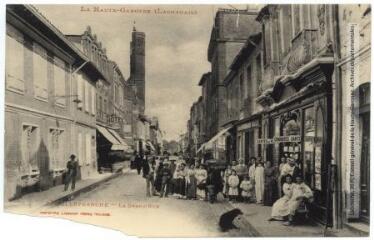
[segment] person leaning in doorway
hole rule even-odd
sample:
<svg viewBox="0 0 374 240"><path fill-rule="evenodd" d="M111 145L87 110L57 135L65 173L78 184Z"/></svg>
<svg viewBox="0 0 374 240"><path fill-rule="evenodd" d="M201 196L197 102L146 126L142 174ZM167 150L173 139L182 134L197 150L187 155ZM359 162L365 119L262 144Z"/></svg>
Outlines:
<svg viewBox="0 0 374 240"><path fill-rule="evenodd" d="M73 154L70 155L70 159L67 163L67 170L65 178L65 184L64 191L68 190L70 182L72 183L71 188L72 192L75 188L75 185L78 168L78 163L76 160L76 156Z"/></svg>

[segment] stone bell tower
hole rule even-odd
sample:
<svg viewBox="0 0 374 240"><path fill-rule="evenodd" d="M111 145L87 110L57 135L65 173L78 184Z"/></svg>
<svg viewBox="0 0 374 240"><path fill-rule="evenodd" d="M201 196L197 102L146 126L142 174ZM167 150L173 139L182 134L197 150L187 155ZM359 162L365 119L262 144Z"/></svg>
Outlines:
<svg viewBox="0 0 374 240"><path fill-rule="evenodd" d="M145 32L138 32L134 25L132 33L132 40L130 44L130 49L131 53L130 58L130 75L129 82L133 89L136 95L139 105L139 113L144 114L145 108Z"/></svg>

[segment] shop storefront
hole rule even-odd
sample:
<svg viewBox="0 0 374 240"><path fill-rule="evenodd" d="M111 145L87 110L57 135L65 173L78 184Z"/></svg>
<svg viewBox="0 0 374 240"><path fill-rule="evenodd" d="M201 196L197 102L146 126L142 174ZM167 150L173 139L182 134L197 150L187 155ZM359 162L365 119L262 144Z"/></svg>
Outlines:
<svg viewBox="0 0 374 240"><path fill-rule="evenodd" d="M256 157L260 156L260 150L259 145L256 140L259 139L261 132L260 124L260 120L259 116L252 116L252 117L241 120L236 124L236 139L237 147L236 145L237 153L237 160L242 159L248 165L249 161L251 157Z"/></svg>
<svg viewBox="0 0 374 240"><path fill-rule="evenodd" d="M329 93L331 73L329 66L323 66L319 65L305 73L301 77L286 81L281 79L277 81L272 91L266 96L258 101L264 105L268 104L262 120L263 135L257 142L262 145L262 151L265 161L271 161L273 165L278 165L282 157L295 159L297 164L301 171L306 184L310 186L314 193L314 200L311 209L311 216L322 223L331 225L332 221L332 199L330 187L331 147L332 142L331 137L331 96Z"/></svg>

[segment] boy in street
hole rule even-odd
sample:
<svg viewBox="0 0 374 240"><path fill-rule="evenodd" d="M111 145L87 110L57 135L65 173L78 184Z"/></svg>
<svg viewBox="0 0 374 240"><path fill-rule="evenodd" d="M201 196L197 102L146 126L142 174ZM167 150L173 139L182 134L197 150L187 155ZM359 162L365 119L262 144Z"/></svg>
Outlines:
<svg viewBox="0 0 374 240"><path fill-rule="evenodd" d="M75 188L75 184L78 168L78 163L76 160L76 156L73 154L70 155L70 159L67 163L67 170L66 174L64 191L67 191L69 187L70 182L72 183L71 188L71 189L73 192Z"/></svg>

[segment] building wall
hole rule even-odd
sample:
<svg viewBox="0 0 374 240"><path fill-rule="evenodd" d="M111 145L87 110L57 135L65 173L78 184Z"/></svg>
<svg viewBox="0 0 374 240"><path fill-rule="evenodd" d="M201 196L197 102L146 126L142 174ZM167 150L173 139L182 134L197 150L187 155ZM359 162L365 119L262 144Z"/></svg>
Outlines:
<svg viewBox="0 0 374 240"><path fill-rule="evenodd" d="M258 31L259 25L255 20L257 13L256 11L237 11L225 9L222 9L217 12L215 20L215 25L212 30L211 38L208 49L208 59L211 63L212 78L214 82L213 92L211 96L213 100L213 112L212 129L213 135L218 132L219 128L224 124L227 110L226 91L222 84L229 70L229 66L251 33Z"/></svg>
<svg viewBox="0 0 374 240"><path fill-rule="evenodd" d="M65 62L57 67L55 60L65 58L67 56L54 56L50 51L42 45L36 48L36 42L40 40L29 37L30 29L26 28L17 28L13 25L20 22L12 18L7 18L6 62L5 121L5 166L6 172L5 177L6 181L5 200L20 196L27 186L37 186L33 189L46 189L55 184L61 183L61 175L72 149L74 142L63 140L70 138L72 121L71 112L72 101L63 98L56 98L56 93L70 93L70 64ZM59 131L58 150L51 149L52 142L51 137L53 130ZM55 72L58 67L61 74L58 78ZM55 158L51 161L52 154ZM55 83L60 85L55 87Z"/></svg>
<svg viewBox="0 0 374 240"><path fill-rule="evenodd" d="M359 100L360 96L359 88L365 84L370 83L371 69L371 11L367 12L369 6L364 4L356 5L339 5L339 34L341 50L341 59L339 64L339 68L341 72L342 94L342 129L341 134L342 138L341 155L342 162L341 167L343 200L342 204L343 208L343 220L345 223L349 219L356 219L361 217L360 208L360 198L363 193L361 190L362 186L361 183L363 170L370 167L362 164L362 150L363 144L362 140L363 132L370 126L363 126L362 117ZM354 72L353 89L352 86L350 66L352 59L350 55L350 33L349 24L357 24L357 32L354 41L358 44L354 50L355 56ZM351 155L352 148L350 140L351 132L350 126L351 120L350 101L351 99L350 90L355 90L355 116L354 118L356 131L353 140L355 148L353 149L355 156L353 161Z"/></svg>

